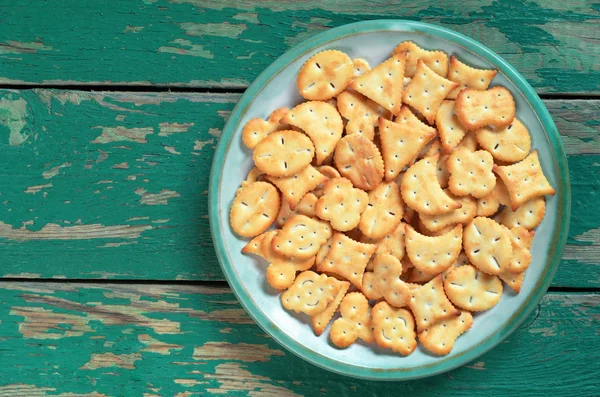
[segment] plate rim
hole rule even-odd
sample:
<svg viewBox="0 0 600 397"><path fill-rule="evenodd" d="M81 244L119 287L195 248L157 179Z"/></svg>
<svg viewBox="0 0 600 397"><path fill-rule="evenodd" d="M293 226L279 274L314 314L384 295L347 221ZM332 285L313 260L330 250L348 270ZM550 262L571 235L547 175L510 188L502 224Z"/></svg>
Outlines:
<svg viewBox="0 0 600 397"><path fill-rule="evenodd" d="M568 165L564 148L558 131L547 109L535 91L521 74L496 53L474 39L449 29L426 23L400 19L381 19L352 23L327 30L299 43L279 57L259 75L240 98L227 121L215 150L210 175L208 201L210 230L217 258L227 281L241 305L257 325L288 351L317 366L339 374L361 379L378 380L407 380L427 377L443 373L468 363L490 350L515 331L542 299L556 272L566 243L569 228L571 193ZM462 353L433 364L406 369L376 369L343 363L322 355L306 347L283 332L259 310L235 274L227 256L220 225L219 189L221 184L224 161L236 129L249 104L268 82L291 62L318 47L344 37L360 34L386 31L391 32L411 31L441 38L462 46L491 63L495 64L525 97L543 126L556 162L558 211L555 228L552 236L548 259L529 299L506 321L505 325L481 342ZM403 27L392 28L391 24Z"/></svg>

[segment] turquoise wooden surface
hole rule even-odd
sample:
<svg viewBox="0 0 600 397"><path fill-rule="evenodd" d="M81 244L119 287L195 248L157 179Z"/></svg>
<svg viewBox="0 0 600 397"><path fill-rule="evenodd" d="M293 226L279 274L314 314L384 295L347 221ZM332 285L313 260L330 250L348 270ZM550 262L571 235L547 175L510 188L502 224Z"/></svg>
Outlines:
<svg viewBox="0 0 600 397"><path fill-rule="evenodd" d="M23 397L208 396L426 395L437 396L594 396L599 395L600 288L600 83L600 7L590 1L415 1L398 4L361 1L267 1L137 0L110 2L12 0L0 4L0 278L0 354L0 396ZM219 133L243 89L272 61L291 46L327 28L361 20L394 17L421 20L454 29L484 43L513 64L539 92L555 120L567 152L573 192L572 216L567 247L552 286L534 314L502 344L467 366L430 379L399 383L378 383L348 379L318 369L286 352L252 323L225 284L210 241L206 211L208 172Z"/></svg>

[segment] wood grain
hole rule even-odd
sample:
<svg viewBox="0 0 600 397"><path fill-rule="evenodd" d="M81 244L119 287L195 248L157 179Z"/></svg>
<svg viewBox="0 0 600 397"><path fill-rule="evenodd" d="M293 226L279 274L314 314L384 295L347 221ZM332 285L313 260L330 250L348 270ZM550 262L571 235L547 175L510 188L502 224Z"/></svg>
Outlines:
<svg viewBox="0 0 600 397"><path fill-rule="evenodd" d="M184 280L223 280L210 239L207 214L208 179L214 148L227 117L239 96L234 94L164 93L113 93L46 90L24 90L20 91L0 91L0 145L3 155L3 166L0 170L0 245L4 260L0 272L1 277ZM560 131L568 154L573 194L572 220L567 248L553 286L564 287L599 287L600 279L594 269L600 265L600 214L596 210L600 205L598 189L600 185L600 125L595 121L600 114L600 101L548 100L547 105Z"/></svg>
<svg viewBox="0 0 600 397"><path fill-rule="evenodd" d="M284 350L252 322L227 288L207 286L85 284L0 282L0 331L2 350L0 357L0 396L22 397L41 396L142 396L204 396L209 394L262 397L331 395L336 396L418 395L443 396L502 395L571 397L593 395L600 386L597 374L600 369L597 350L600 295L551 293L546 295L536 310L517 331L494 349L466 366L432 378L407 382L373 382L350 379L316 368Z"/></svg>
<svg viewBox="0 0 600 397"><path fill-rule="evenodd" d="M292 46L329 28L360 21L385 18L417 20L453 29L485 44L517 68L540 93L600 93L600 35L597 25L600 12L594 2L587 0L480 1L468 0L457 2L452 0L395 2L335 1L281 1L263 0L250 2L190 0L146 0L133 3L98 1L89 3L76 0L54 0L35 3L34 8L28 0L16 0L0 4L0 84L99 85L145 85L244 88L275 59Z"/></svg>

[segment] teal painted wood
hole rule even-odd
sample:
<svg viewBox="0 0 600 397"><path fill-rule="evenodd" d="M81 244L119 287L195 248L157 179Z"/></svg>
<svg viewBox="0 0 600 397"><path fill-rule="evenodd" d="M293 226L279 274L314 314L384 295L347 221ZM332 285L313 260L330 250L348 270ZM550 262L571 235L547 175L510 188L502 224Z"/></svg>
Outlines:
<svg viewBox="0 0 600 397"><path fill-rule="evenodd" d="M393 395L464 396L590 396L600 394L600 362L597 356L600 295L549 293L534 312L517 331L497 347L474 362L446 374L422 380L403 382L373 382L350 379L317 368L288 353L262 332L245 313L228 289L208 286L83 284L2 282L0 286L0 349L0 396L22 397L39 396L66 396L109 397L142 395L149 396L201 396L222 394L229 396L382 396Z"/></svg>
<svg viewBox="0 0 600 397"><path fill-rule="evenodd" d="M96 93L48 90L26 90L22 91L0 91L0 217L0 276L7 277L152 279L157 280L224 280L210 240L207 215L208 175L216 141L227 117L239 96L232 94L142 93ZM600 115L600 101L548 100L547 105L562 135L571 172L573 208L568 243L553 286L562 287L599 287L600 281L596 269L600 263L600 220L598 187L600 183L600 125L596 121Z"/></svg>
<svg viewBox="0 0 600 397"><path fill-rule="evenodd" d="M366 1L257 1L149 0L126 2L59 0L37 2L34 8L28 1L16 0L0 6L0 83L23 84L122 84L244 88L277 57L295 44L325 29L363 20L387 18L409 19L441 25L473 37L506 59L541 93L599 93L600 40L597 27L600 11L590 0L504 1L417 1L372 5Z"/></svg>

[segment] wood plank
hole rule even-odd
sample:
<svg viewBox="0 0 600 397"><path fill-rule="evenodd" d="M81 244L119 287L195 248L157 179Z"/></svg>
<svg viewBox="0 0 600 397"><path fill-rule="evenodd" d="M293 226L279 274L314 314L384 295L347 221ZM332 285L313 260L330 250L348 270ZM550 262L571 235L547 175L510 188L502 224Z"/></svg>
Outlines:
<svg viewBox="0 0 600 397"><path fill-rule="evenodd" d="M467 396L479 395L560 396L590 396L600 394L600 362L597 348L600 295L551 293L545 296L538 308L517 331L491 351L462 368L428 379L397 383L354 380L319 369L289 353L266 335L245 313L228 289L208 286L34 283L16 283L2 282L0 286L0 347L0 396L22 397L37 396L69 396L108 397L141 395L152 396L203 396L213 394L260 397L333 395L338 396L392 395Z"/></svg>
<svg viewBox="0 0 600 397"><path fill-rule="evenodd" d="M223 280L222 275L212 248L207 219L207 196L209 172L215 144L226 119L239 96L231 94L153 93L112 93L42 90L0 91L0 145L3 155L0 161L0 245L4 259L0 266L0 276L7 277ZM600 287L597 269L600 262L600 220L598 187L600 183L600 125L596 121L600 113L600 101L550 100L545 102L554 117L569 156L573 193L572 219L567 249L553 287Z"/></svg>
<svg viewBox="0 0 600 397"><path fill-rule="evenodd" d="M244 88L276 58L292 46L329 28L360 21L387 18L399 18L422 21L453 29L485 44L517 68L540 93L600 93L600 35L597 25L600 14L598 7L588 0L535 0L524 3L515 0L499 2L473 0L432 2L427 0L373 3L364 0L340 1L259 1L147 0L133 4L129 2L61 0L37 2L34 8L25 0L0 3L0 83L69 85L90 84L120 84Z"/></svg>

